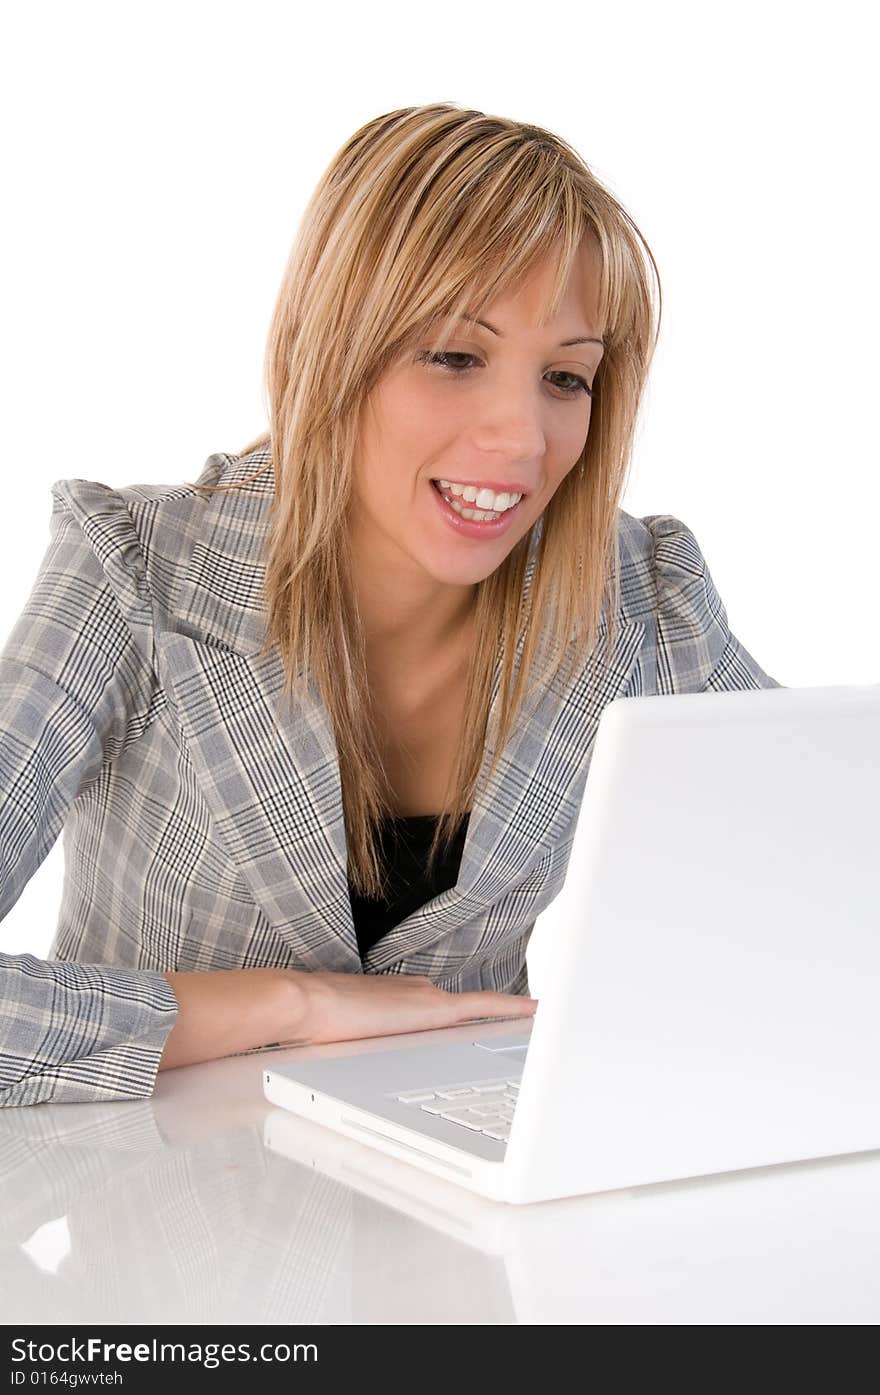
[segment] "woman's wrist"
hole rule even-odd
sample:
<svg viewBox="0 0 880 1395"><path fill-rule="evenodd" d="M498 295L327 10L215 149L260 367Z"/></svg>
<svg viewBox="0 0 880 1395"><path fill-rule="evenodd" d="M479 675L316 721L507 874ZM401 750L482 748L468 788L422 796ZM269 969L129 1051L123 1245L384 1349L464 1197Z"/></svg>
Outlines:
<svg viewBox="0 0 880 1395"><path fill-rule="evenodd" d="M300 972L278 968L164 973L179 1003L177 1020L167 1039L159 1065L159 1071L221 1058L266 1046L304 1043L303 1033L306 1014L306 997Z"/></svg>
<svg viewBox="0 0 880 1395"><path fill-rule="evenodd" d="M309 1025L311 1002L308 987L311 976L308 971L284 969L278 971L282 980L280 987L281 1034L275 1044L294 1046L310 1044Z"/></svg>

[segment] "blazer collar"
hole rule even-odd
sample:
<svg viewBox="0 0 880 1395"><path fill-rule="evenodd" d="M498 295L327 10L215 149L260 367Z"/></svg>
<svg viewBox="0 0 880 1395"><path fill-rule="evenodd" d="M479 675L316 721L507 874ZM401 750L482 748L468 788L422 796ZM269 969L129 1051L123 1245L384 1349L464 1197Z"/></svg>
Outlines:
<svg viewBox="0 0 880 1395"><path fill-rule="evenodd" d="M348 890L347 858L338 757L331 722L314 680L304 701L292 709L284 694L284 672L277 646L258 658L265 636L263 611L264 549L272 495L266 474L254 491L215 495L203 514L175 600L169 626L156 636L160 670L218 834L272 930L288 943L297 964L310 970L360 971L361 965ZM577 813L599 717L607 703L625 691L644 636L644 622L621 616L610 661L604 663L604 616L591 674L584 671L564 691L559 683L528 700L490 781L485 780L493 749L487 747L469 822L457 883L412 913L373 945L362 966L369 971L393 971L455 929L467 925L525 879L565 835ZM499 694L501 664L495 663L490 730Z"/></svg>

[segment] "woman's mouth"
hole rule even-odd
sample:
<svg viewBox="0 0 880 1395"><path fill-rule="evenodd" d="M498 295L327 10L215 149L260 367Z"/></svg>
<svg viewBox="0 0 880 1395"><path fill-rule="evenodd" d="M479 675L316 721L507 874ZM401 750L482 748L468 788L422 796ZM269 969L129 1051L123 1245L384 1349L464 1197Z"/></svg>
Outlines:
<svg viewBox="0 0 880 1395"><path fill-rule="evenodd" d="M442 516L461 536L480 539L488 539L496 537L507 531L514 516L518 514L524 498L502 512L474 509L473 504L442 489L438 480L431 480L430 484ZM471 518L466 517L465 513L471 513ZM475 512L479 517L473 518Z"/></svg>

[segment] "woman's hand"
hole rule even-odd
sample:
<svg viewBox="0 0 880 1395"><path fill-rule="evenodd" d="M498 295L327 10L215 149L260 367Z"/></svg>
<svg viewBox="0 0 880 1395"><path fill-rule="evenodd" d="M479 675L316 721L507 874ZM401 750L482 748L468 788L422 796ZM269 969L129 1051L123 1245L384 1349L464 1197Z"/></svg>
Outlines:
<svg viewBox="0 0 880 1395"><path fill-rule="evenodd" d="M301 1031L289 1045L316 1044L414 1032L452 1026L475 1020L490 1018L532 1017L537 1005L537 999L492 991L451 992L434 985L429 977L420 975L369 975L327 972L297 972L295 976L302 998L300 1015Z"/></svg>

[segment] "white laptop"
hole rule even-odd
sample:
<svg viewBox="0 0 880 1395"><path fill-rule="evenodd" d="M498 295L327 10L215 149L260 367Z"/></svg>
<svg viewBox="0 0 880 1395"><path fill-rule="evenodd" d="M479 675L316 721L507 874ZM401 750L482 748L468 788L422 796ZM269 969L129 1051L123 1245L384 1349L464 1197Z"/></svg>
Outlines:
<svg viewBox="0 0 880 1395"><path fill-rule="evenodd" d="M600 720L563 890L537 921L548 961L534 1018L486 1022L427 1033L336 1044L329 1055L306 1047L262 1072L268 1100L489 1198L526 1203L880 1147L880 921L877 854L880 832L880 685L864 685L621 698L607 705Z"/></svg>

